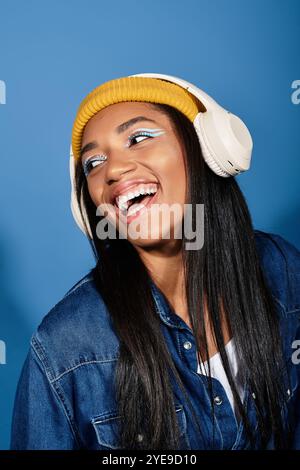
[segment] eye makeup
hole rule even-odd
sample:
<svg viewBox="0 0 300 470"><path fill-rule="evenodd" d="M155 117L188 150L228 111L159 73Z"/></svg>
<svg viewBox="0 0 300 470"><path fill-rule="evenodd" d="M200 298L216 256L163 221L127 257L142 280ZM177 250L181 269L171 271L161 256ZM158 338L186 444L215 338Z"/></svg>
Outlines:
<svg viewBox="0 0 300 470"><path fill-rule="evenodd" d="M157 128L158 129L144 128L139 128L132 134L128 137L128 140L126 144L125 143L125 147L129 147L131 145L132 139L133 139L140 136L155 137L156 137L165 133L166 132L161 129Z"/></svg>
<svg viewBox="0 0 300 470"><path fill-rule="evenodd" d="M103 162L107 160L107 156L103 155L94 155L94 156L87 158L83 163L83 170L86 177L88 176L91 170L100 164L102 164L98 162Z"/></svg>
<svg viewBox="0 0 300 470"><path fill-rule="evenodd" d="M132 140L138 137L146 136L151 138L159 136L165 133L165 131L158 128L154 129L148 128L138 128L134 133L129 136L127 141L124 147L130 147L132 143ZM84 173L86 177L87 177L92 169L102 164L98 162L103 162L107 160L107 156L102 154L98 154L100 155L95 155L87 158L82 164Z"/></svg>

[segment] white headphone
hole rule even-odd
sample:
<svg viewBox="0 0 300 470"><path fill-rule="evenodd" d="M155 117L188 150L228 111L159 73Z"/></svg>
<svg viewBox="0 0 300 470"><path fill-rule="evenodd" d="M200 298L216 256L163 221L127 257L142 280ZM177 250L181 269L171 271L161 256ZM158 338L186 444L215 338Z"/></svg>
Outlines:
<svg viewBox="0 0 300 470"><path fill-rule="evenodd" d="M163 74L151 73L142 73L129 76L140 76L165 80L177 84L195 96L205 107L206 111L197 113L193 123L201 146L203 157L207 164L217 176L226 177L234 176L249 169L253 144L250 132L242 120L222 107L214 100L202 90L194 85L178 77ZM85 230L75 193L75 186L74 175L75 163L71 145L70 152L71 205L71 208L74 219L82 231L92 239L92 235L85 212L84 213L85 220L88 228L88 234Z"/></svg>

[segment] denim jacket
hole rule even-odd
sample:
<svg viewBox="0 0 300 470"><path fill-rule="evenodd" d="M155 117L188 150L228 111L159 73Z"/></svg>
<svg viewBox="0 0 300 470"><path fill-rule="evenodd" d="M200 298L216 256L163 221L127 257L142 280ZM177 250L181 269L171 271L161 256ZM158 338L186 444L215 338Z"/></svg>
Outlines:
<svg viewBox="0 0 300 470"><path fill-rule="evenodd" d="M111 450L120 448L118 442L119 418L114 392L113 380L119 347L119 342L112 325L109 313L89 273L72 287L44 318L31 340L31 345L19 380L14 407L11 440L11 449L86 449ZM273 295L280 317L281 332L284 342L284 353L291 379L284 384L293 421L293 449L300 449L300 377L299 368L300 356L294 346L300 347L300 251L279 235L255 230L255 240L264 273ZM174 383L174 404L180 430L180 450L211 448L212 425L209 399L202 375L197 372L196 344L192 331L176 313L168 308L158 288L152 283L152 290L163 333L168 347L201 423L203 436L195 429L189 407ZM249 445L242 422L238 422L222 385L217 379L212 378L215 398L215 412L214 449L248 449ZM253 429L257 428L253 393L245 386L244 404ZM271 438L267 448L273 449L273 442Z"/></svg>

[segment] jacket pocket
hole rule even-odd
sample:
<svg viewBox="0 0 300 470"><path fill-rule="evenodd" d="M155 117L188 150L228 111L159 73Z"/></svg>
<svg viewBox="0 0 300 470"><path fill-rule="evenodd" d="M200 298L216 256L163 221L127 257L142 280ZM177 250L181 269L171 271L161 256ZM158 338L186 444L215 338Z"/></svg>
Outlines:
<svg viewBox="0 0 300 470"><path fill-rule="evenodd" d="M108 411L92 419L92 424L95 431L99 446L103 449L121 449L119 442L120 420L120 415L114 411ZM180 446L184 446L184 449L190 449L187 434L187 428L186 415L182 405L179 404L175 406L176 415L179 427L180 437ZM139 434L137 437L137 442L143 440L143 435Z"/></svg>

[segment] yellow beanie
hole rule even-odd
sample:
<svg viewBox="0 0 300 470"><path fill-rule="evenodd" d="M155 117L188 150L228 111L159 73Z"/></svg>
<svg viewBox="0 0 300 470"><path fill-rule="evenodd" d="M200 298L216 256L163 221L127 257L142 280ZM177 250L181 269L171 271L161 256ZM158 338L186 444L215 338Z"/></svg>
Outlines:
<svg viewBox="0 0 300 470"><path fill-rule="evenodd" d="M86 124L96 113L108 106L116 103L130 101L151 102L165 104L172 106L180 111L193 123L196 116L203 107L202 103L195 97L179 85L163 80L155 78L131 76L133 77L123 77L106 82L97 87L88 94L83 100L79 106L72 130L72 148L75 161L79 159L80 155L82 135Z"/></svg>

